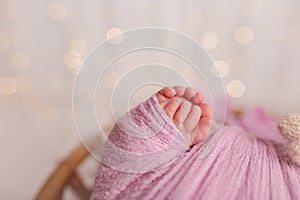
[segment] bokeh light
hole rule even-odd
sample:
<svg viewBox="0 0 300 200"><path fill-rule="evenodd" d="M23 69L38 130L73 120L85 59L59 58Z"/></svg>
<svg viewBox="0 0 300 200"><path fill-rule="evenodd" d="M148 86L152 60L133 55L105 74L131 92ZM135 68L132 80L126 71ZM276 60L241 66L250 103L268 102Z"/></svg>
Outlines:
<svg viewBox="0 0 300 200"><path fill-rule="evenodd" d="M9 76L3 76L5 77L0 77L0 95L11 95L16 93L18 88L18 86L17 81L13 78Z"/></svg>
<svg viewBox="0 0 300 200"><path fill-rule="evenodd" d="M72 50L67 51L64 55L63 58L63 60L65 65L70 68L75 68L79 67L82 61L82 57L80 53L78 51Z"/></svg>
<svg viewBox="0 0 300 200"><path fill-rule="evenodd" d="M245 85L242 81L238 80L234 80L230 82L229 82L226 89L227 89L227 92L229 96L237 98L242 96L245 93L246 89Z"/></svg>
<svg viewBox="0 0 300 200"><path fill-rule="evenodd" d="M77 39L72 39L69 44L70 51L71 50L73 50L78 52L82 55L84 55L85 54L87 50L87 46L84 40L79 38L75 38Z"/></svg>
<svg viewBox="0 0 300 200"><path fill-rule="evenodd" d="M201 39L200 43L203 48L210 50L216 47L218 43L218 36L213 32L208 32L204 33L201 37Z"/></svg>
<svg viewBox="0 0 300 200"><path fill-rule="evenodd" d="M51 2L48 6L48 13L50 17L54 20L63 20L65 18L66 14L66 10L64 4L60 2L56 1L55 2Z"/></svg>
<svg viewBox="0 0 300 200"><path fill-rule="evenodd" d="M112 28L108 30L106 34L106 38L110 44L116 45L120 44L123 40L123 32L120 28L116 27L112 27Z"/></svg>
<svg viewBox="0 0 300 200"><path fill-rule="evenodd" d="M229 70L229 67L227 63L221 60L217 61L216 62L215 60L214 65L211 69L212 73L215 77L223 78L224 77L228 74Z"/></svg>
<svg viewBox="0 0 300 200"><path fill-rule="evenodd" d="M240 26L242 27L238 28L234 35L235 40L238 44L243 45L245 45L251 43L253 39L254 35L254 33L252 29L250 28L252 27L246 26Z"/></svg>

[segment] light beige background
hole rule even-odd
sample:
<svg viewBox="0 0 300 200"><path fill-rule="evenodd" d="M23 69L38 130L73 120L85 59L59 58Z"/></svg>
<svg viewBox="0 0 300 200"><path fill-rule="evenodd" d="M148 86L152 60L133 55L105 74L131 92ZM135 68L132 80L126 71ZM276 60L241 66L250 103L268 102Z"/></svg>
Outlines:
<svg viewBox="0 0 300 200"><path fill-rule="evenodd" d="M205 48L216 64L222 76L229 96L234 96L235 107L245 107L260 104L273 113L300 112L299 100L300 96L300 12L300 3L296 0L256 0L200 1L158 0L140 1L136 0L88 1L79 0L75 1L0 0L0 167L0 199L31 199L49 174L67 153L80 142L73 125L71 104L72 86L78 68L88 52L94 48L96 44L117 33L140 27L159 27L171 29L181 32L191 37ZM112 81L119 77L115 74L108 74L106 79L108 87ZM91 184L93 180L87 171L96 169L87 166L83 172L88 174L85 179ZM67 195L67 199L73 198Z"/></svg>

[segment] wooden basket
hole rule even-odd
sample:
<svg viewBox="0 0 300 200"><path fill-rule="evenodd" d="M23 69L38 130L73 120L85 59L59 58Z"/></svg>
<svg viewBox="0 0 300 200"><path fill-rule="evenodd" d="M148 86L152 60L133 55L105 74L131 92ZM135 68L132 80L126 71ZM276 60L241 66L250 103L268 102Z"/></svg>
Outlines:
<svg viewBox="0 0 300 200"><path fill-rule="evenodd" d="M83 183L81 179L76 172L76 170L80 163L87 157L88 157L89 153L82 143L81 145L69 154L66 159L63 160L53 172L40 190L37 195L34 199L37 200L58 200L62 199L64 188L69 185L79 197L81 199L90 199L91 192Z"/></svg>

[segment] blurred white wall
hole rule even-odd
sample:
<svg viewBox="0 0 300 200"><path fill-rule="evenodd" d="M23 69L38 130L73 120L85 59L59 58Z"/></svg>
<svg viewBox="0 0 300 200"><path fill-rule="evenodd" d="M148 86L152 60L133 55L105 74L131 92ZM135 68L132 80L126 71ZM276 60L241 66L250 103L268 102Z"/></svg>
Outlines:
<svg viewBox="0 0 300 200"><path fill-rule="evenodd" d="M296 0L220 0L202 1L146 0L77 1L63 0L56 1L12 0L0 0L0 161L0 199L31 199L45 179L57 164L79 141L73 124L71 103L73 82L78 68L88 52L114 32L120 32L142 27L159 27L179 31L191 37L205 48L222 73L229 96L234 96L235 107L244 107L260 104L273 113L300 112L299 100L300 96L300 22L300 2ZM109 81L115 77L108 77Z"/></svg>

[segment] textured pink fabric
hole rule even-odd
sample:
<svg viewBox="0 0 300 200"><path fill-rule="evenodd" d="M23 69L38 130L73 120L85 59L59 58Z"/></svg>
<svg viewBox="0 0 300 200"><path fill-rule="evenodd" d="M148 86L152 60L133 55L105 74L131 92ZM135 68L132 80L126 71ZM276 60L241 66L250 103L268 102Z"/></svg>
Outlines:
<svg viewBox="0 0 300 200"><path fill-rule="evenodd" d="M176 199L180 200L185 199L253 199L257 200L276 199L300 199L300 168L279 159L276 150L272 141L282 141L277 135L274 120L258 108L248 110L240 119L230 120L230 124L223 128L215 145L210 153L204 158L200 160L199 153L206 143L202 142L189 150L181 136L177 138L178 131L160 108L155 97L152 98L133 110L134 116L124 116L122 121L127 118L138 126L146 127L151 125L150 131L163 124L163 130L145 140L126 133L126 123L117 123L109 139L120 148L133 152L154 152L163 147L171 141L177 151L171 151L169 159L175 161L161 168L155 166L157 170L141 173L133 173L121 171L111 166L101 165L95 180L95 186L91 199ZM125 162L144 167L142 163L138 163L129 157ZM107 159L111 156L110 151L106 150Z"/></svg>

